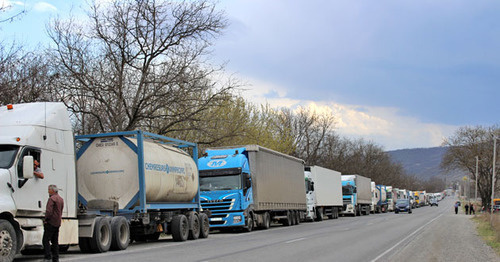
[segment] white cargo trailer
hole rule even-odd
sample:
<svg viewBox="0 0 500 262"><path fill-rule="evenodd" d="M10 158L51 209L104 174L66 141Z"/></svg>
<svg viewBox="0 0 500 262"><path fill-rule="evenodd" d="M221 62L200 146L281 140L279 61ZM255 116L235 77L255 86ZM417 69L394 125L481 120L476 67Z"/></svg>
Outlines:
<svg viewBox="0 0 500 262"><path fill-rule="evenodd" d="M332 170L317 166L305 167L305 175L307 195L307 202L308 208L306 218L306 220L314 220L319 221L323 220L324 216L328 216L330 219L334 218L338 218L339 214L342 210L343 201L342 198L342 188L341 173L337 171Z"/></svg>

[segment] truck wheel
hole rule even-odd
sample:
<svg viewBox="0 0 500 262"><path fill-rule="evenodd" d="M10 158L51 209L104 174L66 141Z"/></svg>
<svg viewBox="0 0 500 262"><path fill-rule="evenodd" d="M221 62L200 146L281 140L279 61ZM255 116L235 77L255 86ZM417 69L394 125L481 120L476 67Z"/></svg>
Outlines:
<svg viewBox="0 0 500 262"><path fill-rule="evenodd" d="M297 225L300 224L301 220L300 215L300 211L296 211L296 223Z"/></svg>
<svg viewBox="0 0 500 262"><path fill-rule="evenodd" d="M189 223L187 217L184 215L177 215L173 217L172 224L172 236L175 242L176 241L186 241L188 237L189 233Z"/></svg>
<svg viewBox="0 0 500 262"><path fill-rule="evenodd" d="M194 212L190 212L188 215L189 227L190 227L188 239L193 240L195 240L199 238L200 232L200 221L198 215Z"/></svg>
<svg viewBox="0 0 500 262"><path fill-rule="evenodd" d="M90 238L84 237L79 237L79 241L78 244L81 252L84 253L89 253L91 252L90 243Z"/></svg>
<svg viewBox="0 0 500 262"><path fill-rule="evenodd" d="M17 236L14 228L11 223L5 220L0 220L0 255L1 261L12 261L16 255L17 249Z"/></svg>
<svg viewBox="0 0 500 262"><path fill-rule="evenodd" d="M285 226L290 226L291 224L291 218L290 211L287 210L286 213L286 219L283 220L282 225Z"/></svg>
<svg viewBox="0 0 500 262"><path fill-rule="evenodd" d="M270 215L268 212L266 212L262 214L262 218L263 220L262 224L261 229L268 229L270 228L270 224L271 220Z"/></svg>
<svg viewBox="0 0 500 262"><path fill-rule="evenodd" d="M316 211L316 221L323 221L324 217L323 216L323 208L319 207L321 208L317 208Z"/></svg>
<svg viewBox="0 0 500 262"><path fill-rule="evenodd" d="M106 217L98 217L95 221L93 237L90 240L90 247L92 252L97 253L101 253L106 252L110 249L112 236L111 230L110 219Z"/></svg>
<svg viewBox="0 0 500 262"><path fill-rule="evenodd" d="M119 216L115 217L113 217L111 221L111 225L112 239L110 249L113 250L125 250L128 246L130 242L130 232L129 225L125 217Z"/></svg>
<svg viewBox="0 0 500 262"><path fill-rule="evenodd" d="M297 211L293 210L291 212L291 223L292 227L293 225L297 225L296 212Z"/></svg>
<svg viewBox="0 0 500 262"><path fill-rule="evenodd" d="M254 225L254 221L251 214L249 212L249 214L247 218L247 224L245 228L244 229L243 228L244 232L249 232L253 231Z"/></svg>
<svg viewBox="0 0 500 262"><path fill-rule="evenodd" d="M199 237L202 238L206 238L208 237L210 228L208 216L204 213L200 213L199 215L200 227L200 232Z"/></svg>

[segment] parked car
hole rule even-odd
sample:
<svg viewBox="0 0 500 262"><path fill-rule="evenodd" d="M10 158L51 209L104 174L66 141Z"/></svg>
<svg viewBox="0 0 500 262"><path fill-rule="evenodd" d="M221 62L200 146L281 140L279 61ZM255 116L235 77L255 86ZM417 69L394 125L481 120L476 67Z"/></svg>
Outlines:
<svg viewBox="0 0 500 262"><path fill-rule="evenodd" d="M409 200L407 199L398 199L395 206L395 213L397 214L400 212L408 212L410 215L412 212L412 208Z"/></svg>
<svg viewBox="0 0 500 262"><path fill-rule="evenodd" d="M434 204L437 208L438 204L438 200L435 198L431 198L430 201L430 206L434 206Z"/></svg>

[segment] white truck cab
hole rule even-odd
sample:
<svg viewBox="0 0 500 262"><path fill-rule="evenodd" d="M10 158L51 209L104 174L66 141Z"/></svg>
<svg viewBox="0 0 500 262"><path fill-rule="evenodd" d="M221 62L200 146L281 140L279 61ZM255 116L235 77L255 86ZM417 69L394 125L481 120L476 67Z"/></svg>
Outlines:
<svg viewBox="0 0 500 262"><path fill-rule="evenodd" d="M66 107L61 103L45 103L36 103L0 106L0 188L0 232L2 232L2 244L0 250L2 260L12 260L16 253L25 248L42 247L43 225L43 219L48 198L48 186L53 184L60 188L59 194L64 200L63 219L59 235L59 241L61 245L78 243L78 222L76 218L77 211L75 163L75 158L72 128ZM37 160L44 175L43 179L33 176L33 160Z"/></svg>

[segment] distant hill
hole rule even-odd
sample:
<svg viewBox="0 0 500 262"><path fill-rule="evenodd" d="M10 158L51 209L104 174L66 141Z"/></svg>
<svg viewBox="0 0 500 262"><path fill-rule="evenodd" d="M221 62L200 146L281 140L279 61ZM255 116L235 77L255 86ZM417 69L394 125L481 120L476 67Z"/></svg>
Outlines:
<svg viewBox="0 0 500 262"><path fill-rule="evenodd" d="M447 181L458 179L468 174L462 171L456 171L448 172L440 168L441 161L447 149L444 147L434 147L432 148L424 148L406 149L390 151L387 152L393 161L401 163L408 174L414 175L423 180L427 180L435 176L437 176L442 179L446 178Z"/></svg>

